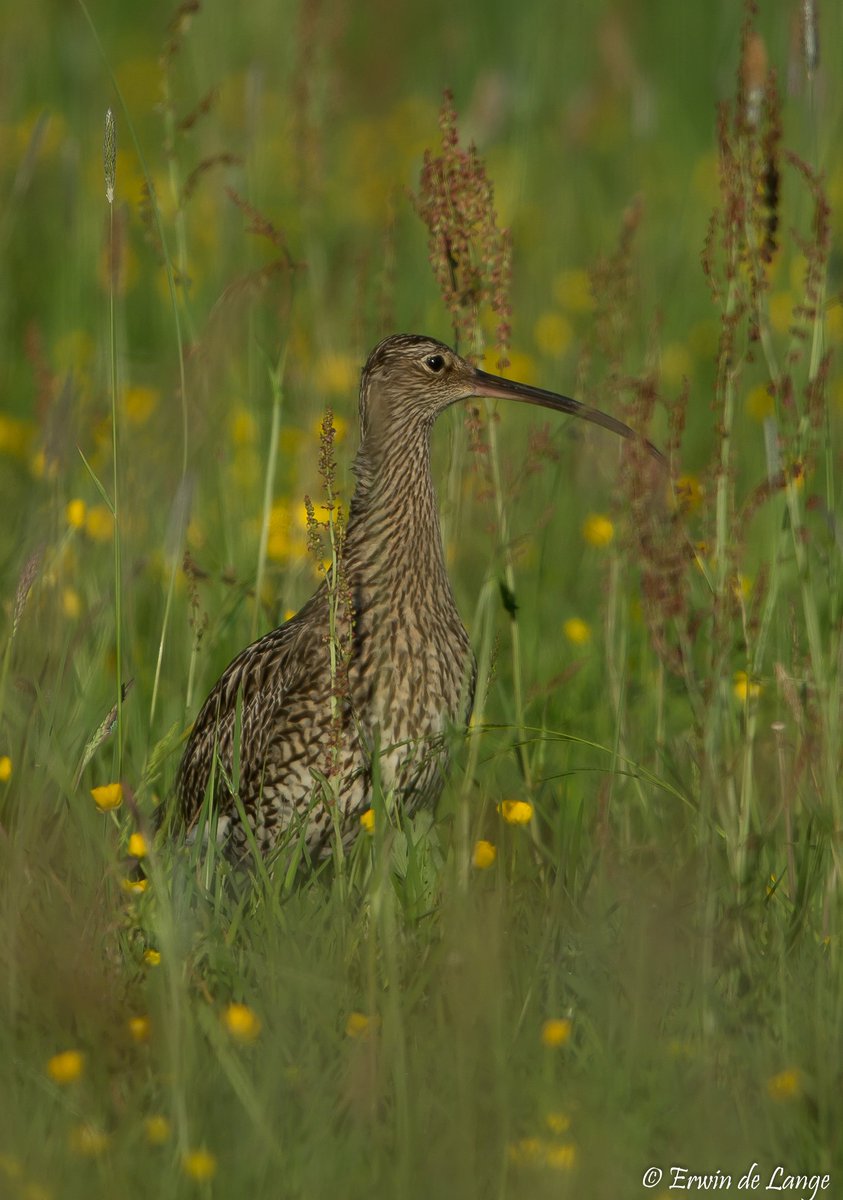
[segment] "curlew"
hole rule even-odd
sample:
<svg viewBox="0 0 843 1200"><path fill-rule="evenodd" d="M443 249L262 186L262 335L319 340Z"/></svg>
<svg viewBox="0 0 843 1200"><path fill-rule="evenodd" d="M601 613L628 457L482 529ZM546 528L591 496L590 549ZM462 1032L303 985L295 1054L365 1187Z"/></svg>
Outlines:
<svg viewBox="0 0 843 1200"><path fill-rule="evenodd" d="M298 839L314 859L330 853L334 836L349 845L359 828L359 815L370 806L375 782L409 812L439 797L447 765L449 732L467 725L473 701L475 663L446 572L430 460L430 433L437 416L453 404L474 397L514 400L572 414L628 438L638 436L623 422L570 398L480 371L438 340L418 335L396 335L379 342L363 368L359 397L360 443L354 466L356 481L346 533L343 564L347 603L337 604L327 579L296 615L243 650L224 671L196 717L179 770L176 787L179 812L190 835L211 792L216 803L216 835L236 858L243 855L250 840L242 821L245 815L259 849L266 853L287 838ZM332 622L334 643L347 646L341 688L328 662Z"/></svg>

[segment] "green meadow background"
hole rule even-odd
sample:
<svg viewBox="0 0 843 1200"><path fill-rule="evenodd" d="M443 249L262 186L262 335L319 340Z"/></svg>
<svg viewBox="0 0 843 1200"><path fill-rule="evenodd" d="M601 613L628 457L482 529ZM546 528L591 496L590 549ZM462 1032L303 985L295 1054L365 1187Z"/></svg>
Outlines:
<svg viewBox="0 0 843 1200"><path fill-rule="evenodd" d="M5 0L0 9L0 1064L0 1196L40 1200L86 1197L668 1197L671 1166L737 1179L757 1162L763 1190L777 1166L786 1196L837 1195L843 1187L840 708L841 537L837 499L843 405L841 10L819 5L819 66L807 70L797 2L763 6L750 52L741 51L744 12L736 2L372 3L116 4ZM437 154L443 89L452 88L462 143L474 142L493 186L498 223L513 235L511 377L578 396L639 424L670 453L672 481L631 467L610 435L516 405L494 417L499 486L467 442L462 411L440 420L433 445L449 571L482 668L475 725L455 742L452 778L436 812L408 822L382 808L349 857L299 877L279 862L234 871L211 850L154 840L155 809L170 796L183 738L206 692L237 650L299 608L321 578L307 547L303 496L319 497L319 427L326 405L335 411L340 495L352 495L358 371L377 339L397 330L453 338L413 202L425 149ZM728 102L731 145L784 146L774 184L748 156L718 172L717 105ZM762 144L741 107L773 68L781 97ZM106 201L102 130L110 107L118 133L114 203ZM91 790L122 784L121 807L101 812ZM708 237L717 289L713 296L700 258ZM483 312L493 370L495 320ZM118 660L127 691L116 720Z"/></svg>

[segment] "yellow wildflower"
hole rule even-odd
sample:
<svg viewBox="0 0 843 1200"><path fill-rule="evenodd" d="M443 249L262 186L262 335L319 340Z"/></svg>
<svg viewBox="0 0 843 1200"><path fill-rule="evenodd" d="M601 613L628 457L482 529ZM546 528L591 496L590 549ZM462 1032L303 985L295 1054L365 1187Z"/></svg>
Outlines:
<svg viewBox="0 0 843 1200"><path fill-rule="evenodd" d="M780 1100L798 1097L802 1091L802 1074L798 1068L788 1068L770 1078L767 1083L768 1094L772 1099Z"/></svg>
<svg viewBox="0 0 843 1200"><path fill-rule="evenodd" d="M548 1129L555 1134L560 1135L564 1134L570 1129L571 1121L570 1117L567 1113L559 1111L553 1111L546 1114L545 1123Z"/></svg>
<svg viewBox="0 0 843 1200"><path fill-rule="evenodd" d="M186 535L187 540L192 548L201 549L205 543L205 532L200 522L196 517L192 517L187 526Z"/></svg>
<svg viewBox="0 0 843 1200"><path fill-rule="evenodd" d="M122 784L118 782L99 786L91 788L91 794L98 809L102 812L115 811L122 803L123 795Z"/></svg>
<svg viewBox="0 0 843 1200"><path fill-rule="evenodd" d="M80 529L84 527L87 513L87 507L84 500L76 498L68 502L65 512L66 519L69 526L75 529Z"/></svg>
<svg viewBox="0 0 843 1200"><path fill-rule="evenodd" d="M23 1187L21 1194L22 1200L53 1200L54 1194L49 1188L36 1181L29 1181Z"/></svg>
<svg viewBox="0 0 843 1200"><path fill-rule="evenodd" d="M510 1161L517 1165L523 1165L538 1164L542 1162L544 1156L546 1145L540 1138L533 1136L528 1136L508 1145L507 1150Z"/></svg>
<svg viewBox="0 0 843 1200"><path fill-rule="evenodd" d="M10 778L12 774L12 760L8 755L0 756L0 782L7 782Z"/></svg>
<svg viewBox="0 0 843 1200"><path fill-rule="evenodd" d="M358 381L359 368L356 360L350 356L333 353L322 353L318 357L315 367L316 382L319 391L331 396L352 394ZM341 436L338 429L339 418L334 414L334 421L337 437ZM317 437L321 424L321 418L315 430ZM346 429L346 422L342 421L342 436Z"/></svg>
<svg viewBox="0 0 843 1200"><path fill-rule="evenodd" d="M124 409L129 424L139 426L147 421L157 406L160 394L158 390L147 386L135 385L126 389L124 397Z"/></svg>
<svg viewBox="0 0 843 1200"><path fill-rule="evenodd" d="M373 834L375 829L376 815L374 809L370 808L360 814L360 825L367 834Z"/></svg>
<svg viewBox="0 0 843 1200"><path fill-rule="evenodd" d="M292 516L289 504L282 500L278 500L273 505L270 511L267 546L267 556L274 561L283 561L293 556L298 547L297 541L292 535Z"/></svg>
<svg viewBox="0 0 843 1200"><path fill-rule="evenodd" d="M159 951L155 949L149 948L144 951L143 958L145 963L149 966L156 966L160 965L161 959L161 955Z"/></svg>
<svg viewBox="0 0 843 1200"><path fill-rule="evenodd" d="M52 478L54 474L51 463L49 469L46 455L43 449L39 449L30 457L30 470L33 477L40 480L48 477Z"/></svg>
<svg viewBox="0 0 843 1200"><path fill-rule="evenodd" d="M760 696L762 689L761 684L751 680L746 671L736 671L734 676L733 691L736 698L743 703L751 699L756 699Z"/></svg>
<svg viewBox="0 0 843 1200"><path fill-rule="evenodd" d="M143 1122L143 1131L147 1138L150 1146L163 1146L169 1137L169 1122L166 1117L157 1115L149 1117Z"/></svg>
<svg viewBox="0 0 843 1200"><path fill-rule="evenodd" d="M223 1014L223 1022L231 1036L236 1040L245 1043L255 1041L260 1034L262 1026L260 1019L254 1011L245 1004L234 1002L228 1005Z"/></svg>
<svg viewBox="0 0 843 1200"><path fill-rule="evenodd" d="M804 255L798 254L790 261L788 272L791 288L798 294L803 294L805 287L808 268L808 262Z"/></svg>
<svg viewBox="0 0 843 1200"><path fill-rule="evenodd" d="M197 1148L186 1153L182 1159L182 1171L190 1178L198 1182L208 1182L215 1176L217 1169L217 1161L215 1156L205 1148Z"/></svg>
<svg viewBox="0 0 843 1200"><path fill-rule="evenodd" d="M576 1165L576 1146L572 1143L565 1143L560 1145L550 1145L545 1148L544 1160L547 1166L559 1170L570 1170Z"/></svg>
<svg viewBox="0 0 843 1200"><path fill-rule="evenodd" d="M513 800L504 800L498 806L498 810L505 821L510 824L516 825L527 824L533 816L533 805L527 801Z"/></svg>
<svg viewBox="0 0 843 1200"><path fill-rule="evenodd" d="M30 423L0 412L0 453L6 453L14 457L23 458L27 456L35 428Z"/></svg>
<svg viewBox="0 0 843 1200"><path fill-rule="evenodd" d="M661 374L666 385L670 387L677 387L682 383L683 379L691 375L693 366L690 351L683 343L674 342L666 345L661 352Z"/></svg>
<svg viewBox="0 0 843 1200"><path fill-rule="evenodd" d="M788 333L792 319L793 299L790 291L781 291L770 295L769 308L770 324L777 333Z"/></svg>
<svg viewBox="0 0 843 1200"><path fill-rule="evenodd" d="M148 880L144 878L133 879L129 878L124 878L121 883L123 890L129 894L138 895L143 894L148 888Z"/></svg>
<svg viewBox="0 0 843 1200"><path fill-rule="evenodd" d="M474 867L478 869L487 869L493 865L497 856L497 851L495 845L489 841L480 839L476 842L473 850L472 861Z"/></svg>
<svg viewBox="0 0 843 1200"><path fill-rule="evenodd" d="M323 523L337 523L343 516L342 501L336 500L331 508L324 504L318 502L314 504L314 515L317 521ZM291 514L297 527L304 535L308 532L308 520L307 507L303 501Z"/></svg>
<svg viewBox="0 0 843 1200"><path fill-rule="evenodd" d="M544 1045L549 1048L557 1048L563 1046L569 1041L572 1030L572 1020L565 1018L553 1018L544 1022L541 1032L541 1039Z"/></svg>
<svg viewBox="0 0 843 1200"><path fill-rule="evenodd" d="M20 1179L23 1175L24 1168L21 1160L14 1156L3 1153L0 1153L0 1171L11 1179Z"/></svg>
<svg viewBox="0 0 843 1200"><path fill-rule="evenodd" d="M84 1071L85 1060L83 1054L77 1050L67 1050L51 1057L48 1061L46 1067L47 1073L54 1082L62 1086L70 1084L79 1079Z"/></svg>
<svg viewBox="0 0 843 1200"><path fill-rule="evenodd" d="M703 499L704 490L698 478L690 474L685 474L676 479L673 494L677 508L685 515L698 509Z"/></svg>
<svg viewBox="0 0 843 1200"><path fill-rule="evenodd" d="M151 1033L151 1021L149 1016L141 1015L130 1018L127 1023L128 1029L131 1036L134 1041L141 1043L148 1041Z"/></svg>
<svg viewBox="0 0 843 1200"><path fill-rule="evenodd" d="M144 835L139 832L135 832L130 837L128 845L128 854L133 857L138 858L144 858L148 853L148 844Z"/></svg>
<svg viewBox="0 0 843 1200"><path fill-rule="evenodd" d="M559 313L550 311L542 314L538 319L533 331L534 340L539 350L550 356L556 357L564 355L568 349L573 338L573 330L568 318Z"/></svg>
<svg viewBox="0 0 843 1200"><path fill-rule="evenodd" d="M250 445L256 440L258 431L256 421L252 412L245 408L239 407L231 414L230 425L231 438L235 446L241 446Z"/></svg>
<svg viewBox="0 0 843 1200"><path fill-rule="evenodd" d="M825 327L828 340L832 343L838 344L843 342L843 305L838 301L830 304L825 313Z"/></svg>
<svg viewBox="0 0 843 1200"><path fill-rule="evenodd" d="M566 620L563 624L563 631L566 638L574 645L582 645L588 642L591 637L591 628L585 621L580 618L574 617Z"/></svg>
<svg viewBox="0 0 843 1200"><path fill-rule="evenodd" d="M145 1119L144 1124L144 1131L147 1141L152 1145L161 1145L167 1142L170 1136L171 1130L169 1119L161 1115L153 1115Z"/></svg>
<svg viewBox="0 0 843 1200"><path fill-rule="evenodd" d="M739 574L734 578L733 585L733 591L737 599L744 601L748 600L752 592L753 582L751 578L743 574Z"/></svg>
<svg viewBox="0 0 843 1200"><path fill-rule="evenodd" d="M346 1022L345 1031L346 1035L351 1038L367 1038L373 1029L378 1022L367 1015L358 1011L354 1011L349 1014Z"/></svg>
<svg viewBox="0 0 843 1200"><path fill-rule="evenodd" d="M82 602L78 593L73 588L65 588L62 593L61 601L62 605L62 611L67 618L72 620L76 619L80 616L82 608Z"/></svg>
<svg viewBox="0 0 843 1200"><path fill-rule="evenodd" d="M97 448L103 452L107 452L111 446L111 413L101 416L99 420L94 423L92 430L95 444Z"/></svg>
<svg viewBox="0 0 843 1200"><path fill-rule="evenodd" d="M86 534L94 541L106 542L111 539L113 531L113 518L111 513L105 505L96 505L89 509L85 521Z"/></svg>
<svg viewBox="0 0 843 1200"><path fill-rule="evenodd" d="M614 525L610 518L602 514L590 514L582 524L582 535L585 541L592 546L602 548L608 546L614 538Z"/></svg>
<svg viewBox="0 0 843 1200"><path fill-rule="evenodd" d="M565 270L557 275L553 284L553 293L558 303L571 312L584 313L592 311L595 305L589 273L582 269Z"/></svg>
<svg viewBox="0 0 843 1200"><path fill-rule="evenodd" d="M92 1158L100 1156L108 1148L108 1134L96 1126L86 1122L78 1125L70 1130L68 1140L71 1151L79 1156Z"/></svg>
<svg viewBox="0 0 843 1200"><path fill-rule="evenodd" d="M746 411L751 418L760 423L773 415L775 410L775 402L767 384L754 387L747 396L745 403Z"/></svg>

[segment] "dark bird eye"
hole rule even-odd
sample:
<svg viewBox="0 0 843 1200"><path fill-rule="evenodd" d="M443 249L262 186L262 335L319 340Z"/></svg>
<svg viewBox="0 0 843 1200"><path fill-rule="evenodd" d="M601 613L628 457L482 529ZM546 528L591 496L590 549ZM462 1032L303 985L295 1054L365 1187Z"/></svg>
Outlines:
<svg viewBox="0 0 843 1200"><path fill-rule="evenodd" d="M445 360L443 356L439 354L435 354L427 357L425 361L427 367L432 371L436 373L440 372L445 367Z"/></svg>

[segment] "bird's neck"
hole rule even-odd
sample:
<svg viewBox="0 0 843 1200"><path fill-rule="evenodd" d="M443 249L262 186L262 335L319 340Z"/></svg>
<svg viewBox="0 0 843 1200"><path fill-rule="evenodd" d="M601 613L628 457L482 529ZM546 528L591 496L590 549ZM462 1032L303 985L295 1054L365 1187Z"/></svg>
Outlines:
<svg viewBox="0 0 843 1200"><path fill-rule="evenodd" d="M401 436L386 440L367 436L362 443L355 462L357 484L351 506L346 552L349 570L363 585L397 575L405 571L446 579L437 504L431 476L429 425L401 430Z"/></svg>

